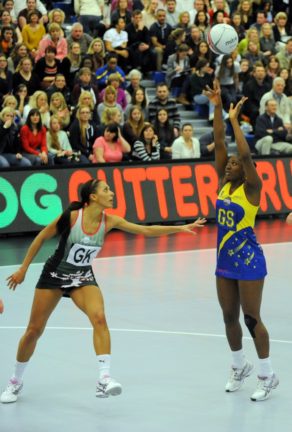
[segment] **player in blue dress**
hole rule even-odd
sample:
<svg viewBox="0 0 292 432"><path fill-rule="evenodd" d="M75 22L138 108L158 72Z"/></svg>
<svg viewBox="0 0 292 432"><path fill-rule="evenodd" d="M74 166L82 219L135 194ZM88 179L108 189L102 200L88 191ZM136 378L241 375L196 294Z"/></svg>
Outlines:
<svg viewBox="0 0 292 432"><path fill-rule="evenodd" d="M269 354L269 335L261 319L260 312L264 280L267 273L265 258L261 247L257 242L253 229L257 212L259 208L262 184L251 156L249 147L240 128L238 117L241 107L247 98L242 98L235 107L231 105L229 112L230 121L234 131L238 154L228 158L225 142L220 85L215 80L213 89L209 88L204 92L215 106L214 121L215 163L219 178L220 188L216 206L216 217L218 228L216 279L218 298L223 314L228 342L232 352L232 367L230 377L225 388L228 393L239 389L247 376L251 374L254 366L245 358L242 346L242 331L239 319L241 307L244 317L244 321L254 341L259 361L258 385L255 391L251 396L251 401L261 401L268 398L272 389L276 388L279 382L273 371Z"/></svg>
<svg viewBox="0 0 292 432"><path fill-rule="evenodd" d="M110 335L106 320L102 293L95 279L91 266L94 259L102 247L106 234L113 229L117 229L134 234L141 234L148 237L166 235L182 232L192 233L192 229L203 227L206 221L204 218L198 218L194 223L177 226L146 226L135 224L115 215L106 214L105 210L113 207L114 194L104 181L93 179L85 183L81 189L81 201L72 203L62 215L46 227L36 236L29 249L20 268L7 278L9 288L13 290L23 281L29 266L44 242L59 233L60 239L56 252L46 262L36 287L29 324L19 343L16 362L13 374L6 388L0 397L1 403L9 403L16 402L23 385L23 374L36 347L37 343L45 328L48 319L63 295L70 297L78 308L87 315L93 328L93 341L99 367L99 378L96 390L96 397L104 397L119 395L122 390L121 384L115 381L110 374L111 347L110 342Z"/></svg>

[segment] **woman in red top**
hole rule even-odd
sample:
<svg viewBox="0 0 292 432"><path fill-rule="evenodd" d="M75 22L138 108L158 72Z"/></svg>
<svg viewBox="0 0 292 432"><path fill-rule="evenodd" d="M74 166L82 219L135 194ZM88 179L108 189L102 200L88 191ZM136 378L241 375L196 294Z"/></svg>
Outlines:
<svg viewBox="0 0 292 432"><path fill-rule="evenodd" d="M119 162L122 161L124 153L129 153L131 150L130 144L122 137L120 130L117 124L113 123L107 125L104 132L104 135L96 139L93 148L93 157L92 162L95 163Z"/></svg>
<svg viewBox="0 0 292 432"><path fill-rule="evenodd" d="M30 110L25 125L21 128L20 133L20 137L21 145L23 149L23 154L26 158L30 160L31 164L35 166L44 165L53 165L53 158L50 154L49 156L46 143L46 128L42 124L39 110L34 108Z"/></svg>

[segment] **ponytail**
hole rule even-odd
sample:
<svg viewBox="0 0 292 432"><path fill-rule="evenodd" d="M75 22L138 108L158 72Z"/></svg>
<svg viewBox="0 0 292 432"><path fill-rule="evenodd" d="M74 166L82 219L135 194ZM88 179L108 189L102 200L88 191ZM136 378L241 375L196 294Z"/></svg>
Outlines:
<svg viewBox="0 0 292 432"><path fill-rule="evenodd" d="M100 180L95 179L91 179L82 185L80 196L81 194L81 201L73 201L68 207L62 214L57 223L57 227L58 233L68 236L70 231L70 216L72 211L78 210L89 204L90 199L90 195L94 192Z"/></svg>

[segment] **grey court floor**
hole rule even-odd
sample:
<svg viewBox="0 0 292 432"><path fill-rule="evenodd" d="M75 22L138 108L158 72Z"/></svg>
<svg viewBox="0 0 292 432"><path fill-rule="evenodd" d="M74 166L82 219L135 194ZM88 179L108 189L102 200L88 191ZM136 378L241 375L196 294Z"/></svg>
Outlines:
<svg viewBox="0 0 292 432"><path fill-rule="evenodd" d="M0 405L0 432L175 432L179 431L214 432L291 431L292 383L291 361L292 355L292 329L291 242L264 245L270 273L266 280L262 315L270 333L273 365L280 378L280 385L268 401L255 403L248 400L256 384L256 373L248 379L241 390L233 394L224 393L224 385L229 373L230 358L216 296L214 279L215 251L211 249L97 259L94 264L95 273L104 294L108 320L112 337L112 375L123 384L122 396L102 400L95 398L95 383L97 376L97 366L92 345L92 332L87 320L69 299L63 299L54 313L26 372L24 390L17 404ZM14 293L3 289L5 279L16 267L10 266L0 268L1 293L5 302L5 312L0 318L0 388L4 388L13 368L17 343L27 323L35 283L40 272L41 264L33 264L24 283ZM244 328L245 337L244 346L250 360L257 362L253 344Z"/></svg>

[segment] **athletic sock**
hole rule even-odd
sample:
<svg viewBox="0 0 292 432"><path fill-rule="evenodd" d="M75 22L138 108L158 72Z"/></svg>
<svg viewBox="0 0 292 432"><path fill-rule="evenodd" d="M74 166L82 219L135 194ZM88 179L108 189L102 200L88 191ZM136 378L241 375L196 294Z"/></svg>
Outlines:
<svg viewBox="0 0 292 432"><path fill-rule="evenodd" d="M111 355L109 354L105 354L103 355L97 355L97 357L99 368L99 379L102 380L106 377L110 377L110 365Z"/></svg>
<svg viewBox="0 0 292 432"><path fill-rule="evenodd" d="M273 370L270 358L269 357L264 359L259 359L259 376L262 377L271 377L273 374Z"/></svg>
<svg viewBox="0 0 292 432"><path fill-rule="evenodd" d="M245 365L246 361L243 349L239 349L241 350L233 351L232 352L232 367L238 369L243 369Z"/></svg>
<svg viewBox="0 0 292 432"><path fill-rule="evenodd" d="M23 379L23 375L27 366L29 362L20 362L16 361L14 370L14 374L12 376L11 381L14 382L21 383Z"/></svg>

